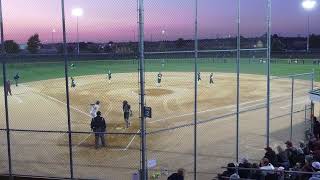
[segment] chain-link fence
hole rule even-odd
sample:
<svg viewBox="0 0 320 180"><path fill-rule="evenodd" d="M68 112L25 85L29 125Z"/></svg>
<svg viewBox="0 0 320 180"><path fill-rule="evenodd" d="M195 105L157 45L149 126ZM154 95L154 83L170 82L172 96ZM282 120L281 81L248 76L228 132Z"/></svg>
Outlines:
<svg viewBox="0 0 320 180"><path fill-rule="evenodd" d="M98 0L90 3L78 0L57 0L48 2L8 0L2 0L3 23L1 67L0 120L0 174L12 176L34 176L77 179L136 179L165 179L179 168L186 169L186 179L207 179L214 178L228 162L237 162L244 157L257 162L262 156L265 146L275 146L290 140L297 142L304 139L307 131L312 131L309 102L308 91L312 89L316 72L310 72L319 63L307 63L310 59L290 61L285 58L270 58L270 0L257 2L253 0L245 2L226 0L226 4L207 9L207 1L194 1L182 2L177 0L169 1L108 1ZM251 22L251 17L241 16L241 11L253 11L254 7L262 10L255 16L258 20L253 37L246 33ZM98 109L106 123L105 131L98 132L91 120L97 116ZM219 18L210 15L211 11L219 12ZM294 66L303 66L302 70L293 69ZM14 19L21 19L21 23L16 24ZM190 13L181 16L181 11ZM216 20L221 27L211 22ZM12 13L24 10L24 13ZM226 23L221 22L221 18L225 19ZM153 111L147 111L150 106ZM254 2L254 6L247 5ZM221 9L232 9L227 11Z"/></svg>

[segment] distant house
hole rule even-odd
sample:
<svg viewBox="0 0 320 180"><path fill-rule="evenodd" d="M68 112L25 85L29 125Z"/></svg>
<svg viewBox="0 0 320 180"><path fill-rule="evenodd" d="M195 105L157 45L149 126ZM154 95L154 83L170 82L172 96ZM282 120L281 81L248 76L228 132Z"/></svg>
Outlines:
<svg viewBox="0 0 320 180"><path fill-rule="evenodd" d="M19 46L20 52L18 53L24 54L28 53L27 46L27 44L19 44Z"/></svg>

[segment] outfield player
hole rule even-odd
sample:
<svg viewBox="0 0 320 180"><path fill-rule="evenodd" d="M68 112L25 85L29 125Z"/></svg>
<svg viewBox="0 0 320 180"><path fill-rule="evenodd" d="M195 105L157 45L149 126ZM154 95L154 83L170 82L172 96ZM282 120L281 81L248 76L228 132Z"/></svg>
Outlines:
<svg viewBox="0 0 320 180"><path fill-rule="evenodd" d="M89 104L91 105L90 114L92 118L95 118L97 115L98 110L99 112L100 105L100 101L96 101L96 103L94 104Z"/></svg>
<svg viewBox="0 0 320 180"><path fill-rule="evenodd" d="M123 107L124 119L126 126L126 128L129 128L130 124L131 126L130 119L129 117L132 116L132 112L131 107L126 100L124 101L123 102Z"/></svg>
<svg viewBox="0 0 320 180"><path fill-rule="evenodd" d="M163 76L161 72L159 72L157 76L157 86L161 86L161 84L162 76Z"/></svg>
<svg viewBox="0 0 320 180"><path fill-rule="evenodd" d="M75 65L73 63L70 65L71 69L75 69Z"/></svg>
<svg viewBox="0 0 320 180"><path fill-rule="evenodd" d="M213 77L213 73L211 73L210 76L210 84L214 84Z"/></svg>
<svg viewBox="0 0 320 180"><path fill-rule="evenodd" d="M111 70L110 69L107 74L107 76L110 84L111 81L112 75Z"/></svg>
<svg viewBox="0 0 320 180"><path fill-rule="evenodd" d="M6 95L7 97L9 93L12 97L11 88L11 84L10 80L7 80L5 84L5 89Z"/></svg>
<svg viewBox="0 0 320 180"><path fill-rule="evenodd" d="M76 85L75 81L73 77L71 77L71 86L72 88L76 87Z"/></svg>
<svg viewBox="0 0 320 180"><path fill-rule="evenodd" d="M18 81L20 77L18 73L17 72L15 76L14 77L16 87L17 85L18 87Z"/></svg>

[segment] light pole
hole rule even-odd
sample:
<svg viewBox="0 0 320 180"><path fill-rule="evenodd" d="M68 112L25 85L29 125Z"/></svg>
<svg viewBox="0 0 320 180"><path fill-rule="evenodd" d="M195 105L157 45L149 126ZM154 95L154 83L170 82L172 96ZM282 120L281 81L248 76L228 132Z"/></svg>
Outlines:
<svg viewBox="0 0 320 180"><path fill-rule="evenodd" d="M81 54L80 53L79 44L79 16L80 18L83 14L83 12L82 8L74 8L72 11L72 15L76 17L77 19L77 55Z"/></svg>
<svg viewBox="0 0 320 180"><path fill-rule="evenodd" d="M52 31L52 44L54 44L54 34L56 31L54 28Z"/></svg>
<svg viewBox="0 0 320 180"><path fill-rule="evenodd" d="M317 1L315 0L303 0L302 2L302 6L305 10L309 11L315 8L315 7L317 3ZM310 34L310 16L308 13L307 22L307 47L306 51L309 52L309 48Z"/></svg>

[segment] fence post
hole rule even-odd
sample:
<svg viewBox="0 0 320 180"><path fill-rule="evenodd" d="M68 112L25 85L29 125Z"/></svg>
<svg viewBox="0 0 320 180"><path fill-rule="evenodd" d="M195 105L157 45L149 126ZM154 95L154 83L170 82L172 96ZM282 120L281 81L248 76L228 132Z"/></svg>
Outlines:
<svg viewBox="0 0 320 180"><path fill-rule="evenodd" d="M237 58L236 62L237 64L236 68L237 74L237 87L236 92L237 90L236 105L236 143L236 161L238 164L239 160L239 125L240 101L240 47L240 39L240 8L241 0L238 0L237 3Z"/></svg>
<svg viewBox="0 0 320 180"><path fill-rule="evenodd" d="M64 0L61 0L62 19L63 38L63 44L64 62L65 81L66 91L66 100L67 112L68 130L69 155L70 171L70 176L72 180L74 178L73 169L73 163L72 144L72 134L70 112L70 106L69 91L68 72L67 48L66 36L65 17L65 7Z"/></svg>
<svg viewBox="0 0 320 180"><path fill-rule="evenodd" d="M8 105L8 101L6 91L6 80L7 82L6 74L6 70L5 55L4 38L3 20L2 11L2 0L0 0L0 22L1 40L1 54L3 77L4 96L5 104L5 110L6 126L7 144L8 157L8 161L9 179L11 180L13 179L12 172L11 150L10 128L9 122Z"/></svg>
<svg viewBox="0 0 320 180"><path fill-rule="evenodd" d="M198 81L197 77L198 73L198 67L197 63L198 57L198 0L195 0L195 25L194 43L195 47L194 56L194 66L195 70L194 79L194 117L194 180L198 179L197 178L197 102L197 97L198 85L197 81Z"/></svg>
<svg viewBox="0 0 320 180"><path fill-rule="evenodd" d="M145 119L144 115L145 101L145 97L144 99L145 93L145 77L144 70L145 72L144 65L145 61L144 60L144 0L138 0L138 4L139 10L138 8L139 18L139 59L140 89L140 119L141 127L140 132L141 140L140 144L141 152L141 167L140 172L141 176L140 179L143 180L147 180L148 178L147 166L146 161L147 161L146 152L146 134Z"/></svg>
<svg viewBox="0 0 320 180"><path fill-rule="evenodd" d="M268 0L267 3L268 12L267 19L267 117L266 138L266 146L269 147L270 143L270 70L271 52L271 0Z"/></svg>
<svg viewBox="0 0 320 180"><path fill-rule="evenodd" d="M8 159L9 176L10 180L13 179L12 172L11 152L11 145L10 130L9 121L8 106L8 102L6 88L7 88L6 81L7 81L6 74L6 64L3 58L4 57L3 50L2 51L2 60L3 60L2 64L3 68L2 67L3 72L3 76L4 90L5 110L6 126L7 143ZM1 39L2 43L1 43L3 46L3 41ZM3 38L2 36L1 34L1 38ZM2 30L2 25L1 28Z"/></svg>
<svg viewBox="0 0 320 180"><path fill-rule="evenodd" d="M290 77L293 79L291 79L292 83L291 88L291 105L290 120L290 141L292 141L293 127L293 109L294 93L294 77Z"/></svg>

